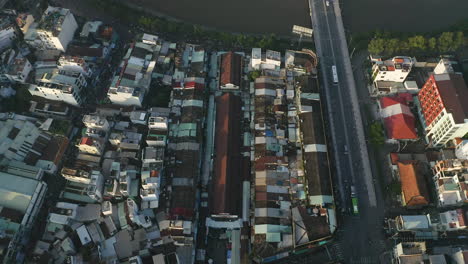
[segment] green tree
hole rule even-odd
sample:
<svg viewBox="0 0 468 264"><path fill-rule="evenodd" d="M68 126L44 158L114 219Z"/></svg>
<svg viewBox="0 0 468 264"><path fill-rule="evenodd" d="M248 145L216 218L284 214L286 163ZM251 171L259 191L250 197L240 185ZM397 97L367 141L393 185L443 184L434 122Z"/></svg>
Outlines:
<svg viewBox="0 0 468 264"><path fill-rule="evenodd" d="M437 51L437 39L434 37L430 37L432 38L429 38L427 46L428 46L428 50L433 52Z"/></svg>
<svg viewBox="0 0 468 264"><path fill-rule="evenodd" d="M261 75L261 72L258 70L254 71L251 71L249 74L249 78L251 82L252 80L252 82Z"/></svg>
<svg viewBox="0 0 468 264"><path fill-rule="evenodd" d="M179 29L179 27L177 23L168 22L167 25L167 31L171 33L174 33L178 31Z"/></svg>
<svg viewBox="0 0 468 264"><path fill-rule="evenodd" d="M462 32L456 32L455 35L453 43L452 50L458 50L464 46L465 44L465 40L464 33Z"/></svg>
<svg viewBox="0 0 468 264"><path fill-rule="evenodd" d="M369 133L370 141L373 145L378 146L383 145L385 141L382 124L378 122L374 122L370 125L369 129Z"/></svg>
<svg viewBox="0 0 468 264"><path fill-rule="evenodd" d="M192 25L185 23L181 23L180 25L179 23L179 28L183 33L188 35L189 34L195 33L194 32L194 27Z"/></svg>
<svg viewBox="0 0 468 264"><path fill-rule="evenodd" d="M453 35L454 35L453 32L443 32L439 37L438 39L439 51L443 53L453 51L454 44Z"/></svg>
<svg viewBox="0 0 468 264"><path fill-rule="evenodd" d="M416 51L426 51L426 40L424 37L420 35L415 35L417 36L410 37L408 40L408 45L411 50Z"/></svg>
<svg viewBox="0 0 468 264"><path fill-rule="evenodd" d="M152 19L148 17L142 16L138 19L138 23L142 26L148 28L150 28L152 24Z"/></svg>
<svg viewBox="0 0 468 264"><path fill-rule="evenodd" d="M375 55L382 55L385 51L385 40L380 38L373 38L368 45L368 50L370 54Z"/></svg>
<svg viewBox="0 0 468 264"><path fill-rule="evenodd" d="M397 180L393 180L388 186L388 191L389 189L390 194L394 196L401 195L402 191L401 187L401 183Z"/></svg>
<svg viewBox="0 0 468 264"><path fill-rule="evenodd" d="M237 45L244 46L245 46L247 38L244 34L239 34L237 35L236 36L236 42L239 44Z"/></svg>
<svg viewBox="0 0 468 264"><path fill-rule="evenodd" d="M410 49L410 47L408 41L401 41L400 44L399 48L401 52L406 53L408 53Z"/></svg>
<svg viewBox="0 0 468 264"><path fill-rule="evenodd" d="M391 38L393 39L388 40L386 44L386 49L385 51L388 56L394 55L400 51L400 40L396 38Z"/></svg>
<svg viewBox="0 0 468 264"><path fill-rule="evenodd" d="M198 25L193 25L193 31L194 35L199 37L204 35L204 30Z"/></svg>

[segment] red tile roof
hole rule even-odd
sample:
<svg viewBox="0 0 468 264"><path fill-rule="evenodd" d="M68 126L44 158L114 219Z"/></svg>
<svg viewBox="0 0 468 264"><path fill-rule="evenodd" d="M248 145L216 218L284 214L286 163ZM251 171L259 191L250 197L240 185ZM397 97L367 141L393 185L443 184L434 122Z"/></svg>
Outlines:
<svg viewBox="0 0 468 264"><path fill-rule="evenodd" d="M84 145L85 144L91 146L93 145L93 141L92 138L88 137L83 137L80 142L80 145Z"/></svg>
<svg viewBox="0 0 468 264"><path fill-rule="evenodd" d="M398 153L390 153L391 164L392 163L394 165L396 165L399 159Z"/></svg>
<svg viewBox="0 0 468 264"><path fill-rule="evenodd" d="M216 126L215 143L216 155L214 167L215 172L213 179L213 201L211 210L213 214L227 213L235 215L239 215L241 206L242 182L242 159L240 155L241 136L240 126L241 116L240 97L229 93L224 94L224 95L217 97Z"/></svg>
<svg viewBox="0 0 468 264"><path fill-rule="evenodd" d="M468 118L468 104L462 102L463 98L468 98L468 89L462 76L458 74L440 74L436 75L431 75L424 85L422 89L419 91L418 96L423 114L425 119L426 125L429 126L444 109L453 115L454 121L457 123L463 123L464 119Z"/></svg>
<svg viewBox="0 0 468 264"><path fill-rule="evenodd" d="M203 90L204 88L204 83L200 83L193 81L189 82L188 82L184 84L184 88L187 89L194 89Z"/></svg>
<svg viewBox="0 0 468 264"><path fill-rule="evenodd" d="M382 108L382 112L384 115L384 120L387 136L392 139L417 139L418 137L416 133L415 126L415 118L407 105L405 97L383 97L380 101Z"/></svg>
<svg viewBox="0 0 468 264"><path fill-rule="evenodd" d="M398 161L398 167L400 176L401 184L402 191L404 196L404 200L407 207L417 207L424 206L429 204L429 196L425 181L420 170L421 163L420 165L419 161L412 160L408 161Z"/></svg>
<svg viewBox="0 0 468 264"><path fill-rule="evenodd" d="M465 220L464 213L463 209L456 209L458 219L460 227L462 227L466 226Z"/></svg>
<svg viewBox="0 0 468 264"><path fill-rule="evenodd" d="M233 84L240 87L241 75L241 62L242 58L241 55L237 54L233 52L229 52L221 55L221 63L220 72L221 70L220 79L220 84L223 85L229 84Z"/></svg>

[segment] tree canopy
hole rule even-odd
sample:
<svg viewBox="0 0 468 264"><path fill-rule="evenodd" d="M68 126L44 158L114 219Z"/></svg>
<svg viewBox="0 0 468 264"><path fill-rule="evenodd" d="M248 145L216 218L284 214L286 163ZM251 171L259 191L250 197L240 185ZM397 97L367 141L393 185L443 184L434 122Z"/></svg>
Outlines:
<svg viewBox="0 0 468 264"><path fill-rule="evenodd" d="M402 52L409 53L408 55L430 54L451 53L458 51L465 46L466 40L463 32L460 31L456 32L444 32L437 36L431 36L415 35L408 37L391 37L390 34L385 34L381 32L376 32L375 36L368 44L368 52L374 55L389 56L397 55Z"/></svg>

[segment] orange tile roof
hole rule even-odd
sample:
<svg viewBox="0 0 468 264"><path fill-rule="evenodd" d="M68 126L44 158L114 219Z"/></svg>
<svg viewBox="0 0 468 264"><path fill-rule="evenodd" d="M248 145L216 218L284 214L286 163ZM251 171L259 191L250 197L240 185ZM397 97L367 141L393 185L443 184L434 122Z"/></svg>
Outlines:
<svg viewBox="0 0 468 264"><path fill-rule="evenodd" d="M396 165L399 159L398 153L390 153L391 163L394 165Z"/></svg>
<svg viewBox="0 0 468 264"><path fill-rule="evenodd" d="M405 204L409 207L417 207L424 206L429 204L429 195L427 190L426 183L420 170L421 165L418 161L412 160L407 161L398 161L398 167L400 176L402 192L403 192Z"/></svg>

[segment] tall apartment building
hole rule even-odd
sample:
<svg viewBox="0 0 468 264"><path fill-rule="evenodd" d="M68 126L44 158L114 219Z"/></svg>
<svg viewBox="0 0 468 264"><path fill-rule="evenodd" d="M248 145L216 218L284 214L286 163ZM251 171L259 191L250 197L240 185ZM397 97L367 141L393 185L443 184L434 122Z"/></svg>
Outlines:
<svg viewBox="0 0 468 264"><path fill-rule="evenodd" d="M88 84L84 75L80 73L54 69L54 70L45 73L37 80L35 84L30 85L29 90L32 95L43 97L49 100L60 101L76 106L83 105L84 101L83 91Z"/></svg>
<svg viewBox="0 0 468 264"><path fill-rule="evenodd" d="M78 25L73 15L69 9L49 6L44 13L39 23L34 23L25 35L24 40L33 47L39 50L53 50L66 51L68 45L73 39L74 34L78 27Z"/></svg>
<svg viewBox="0 0 468 264"><path fill-rule="evenodd" d="M432 146L441 147L454 138L461 137L468 133L468 103L465 102L468 97L468 89L462 75L456 74L433 74L426 82L418 94L419 109L427 134L427 139Z"/></svg>

